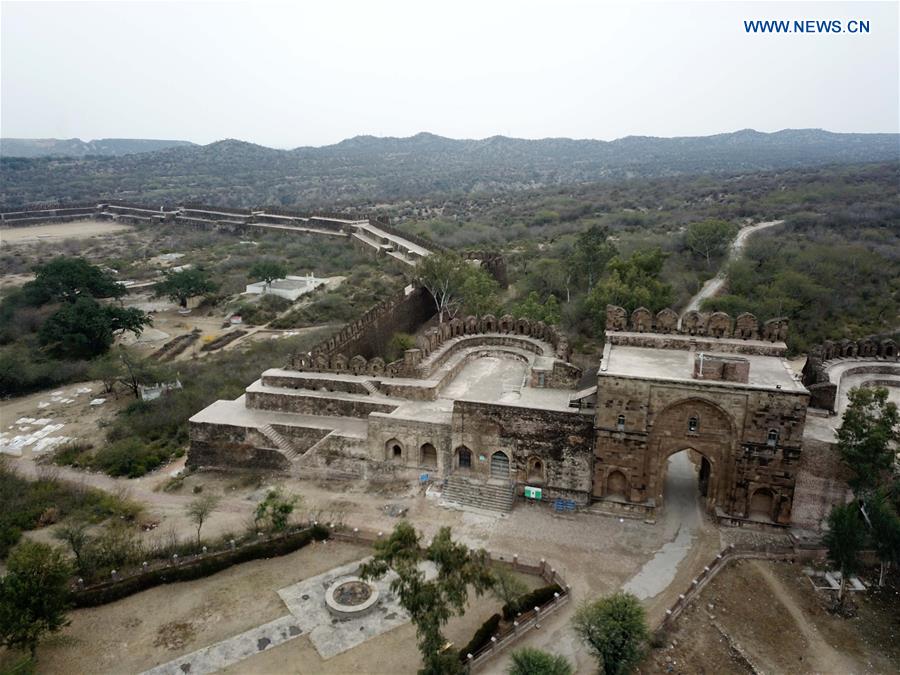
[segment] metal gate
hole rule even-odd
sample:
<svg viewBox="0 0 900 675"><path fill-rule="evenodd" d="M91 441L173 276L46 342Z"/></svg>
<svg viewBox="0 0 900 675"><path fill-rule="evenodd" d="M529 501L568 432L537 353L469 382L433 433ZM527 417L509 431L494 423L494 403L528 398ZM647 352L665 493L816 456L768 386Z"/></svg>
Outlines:
<svg viewBox="0 0 900 675"><path fill-rule="evenodd" d="M509 477L509 459L503 451L498 451L491 456L491 478L508 479Z"/></svg>

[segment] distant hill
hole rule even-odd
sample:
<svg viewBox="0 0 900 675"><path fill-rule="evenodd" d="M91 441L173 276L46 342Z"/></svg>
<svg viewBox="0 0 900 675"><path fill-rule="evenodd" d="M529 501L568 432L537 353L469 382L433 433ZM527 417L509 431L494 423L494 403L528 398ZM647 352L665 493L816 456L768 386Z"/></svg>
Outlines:
<svg viewBox="0 0 900 675"><path fill-rule="evenodd" d="M45 139L1 138L0 143L0 156L11 157L74 157L97 156L116 156L157 151L180 146L189 146L194 144L186 141L142 139L101 139L89 141L83 141L77 138L69 139Z"/></svg>
<svg viewBox="0 0 900 675"><path fill-rule="evenodd" d="M4 156L0 161L2 177L1 205L8 206L53 200L79 200L99 195L158 203L187 200L237 206L265 204L315 206L341 203L366 204L441 195L508 191L619 178L635 178L708 173L741 173L836 164L900 160L900 134L844 134L805 129L764 133L748 130L710 136L672 138L628 137L609 142L560 138L528 140L498 136L477 140L455 140L424 132L408 138L358 136L330 146L278 150L231 139L200 146L185 144L154 152L82 159L17 158Z"/></svg>

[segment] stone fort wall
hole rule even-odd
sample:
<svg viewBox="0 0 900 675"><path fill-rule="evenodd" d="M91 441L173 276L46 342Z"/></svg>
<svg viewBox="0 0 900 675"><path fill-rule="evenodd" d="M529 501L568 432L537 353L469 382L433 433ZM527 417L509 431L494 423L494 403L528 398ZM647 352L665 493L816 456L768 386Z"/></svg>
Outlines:
<svg viewBox="0 0 900 675"><path fill-rule="evenodd" d="M743 313L734 318L723 312L704 313L692 310L685 313L680 317L673 309L665 308L654 314L647 309L642 307L636 309L630 314L620 306L608 305L606 311L606 332L622 332L689 335L716 338L732 338L748 340L759 340L771 342L783 342L787 339L788 318L772 318L761 325L757 317L749 313Z"/></svg>

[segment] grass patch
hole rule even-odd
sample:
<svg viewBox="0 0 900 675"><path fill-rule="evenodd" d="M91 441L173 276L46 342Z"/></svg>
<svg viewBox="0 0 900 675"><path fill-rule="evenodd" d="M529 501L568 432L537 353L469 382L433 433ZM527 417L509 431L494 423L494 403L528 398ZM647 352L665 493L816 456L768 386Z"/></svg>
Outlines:
<svg viewBox="0 0 900 675"><path fill-rule="evenodd" d="M60 480L49 470L35 480L22 477L4 462L0 461L0 558L5 558L9 551L20 539L23 531L32 530L49 525L71 516L78 516L95 523L113 516L133 521L142 511L141 505L120 495L114 495L81 485L74 485Z"/></svg>

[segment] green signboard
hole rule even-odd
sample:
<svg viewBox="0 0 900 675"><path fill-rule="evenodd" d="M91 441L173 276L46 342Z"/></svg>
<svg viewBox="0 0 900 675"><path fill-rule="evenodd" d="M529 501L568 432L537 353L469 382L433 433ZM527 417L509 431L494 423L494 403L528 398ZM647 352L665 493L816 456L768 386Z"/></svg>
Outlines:
<svg viewBox="0 0 900 675"><path fill-rule="evenodd" d="M538 487L528 486L524 486L524 494L525 498L533 499L538 501L542 499L542 488Z"/></svg>

